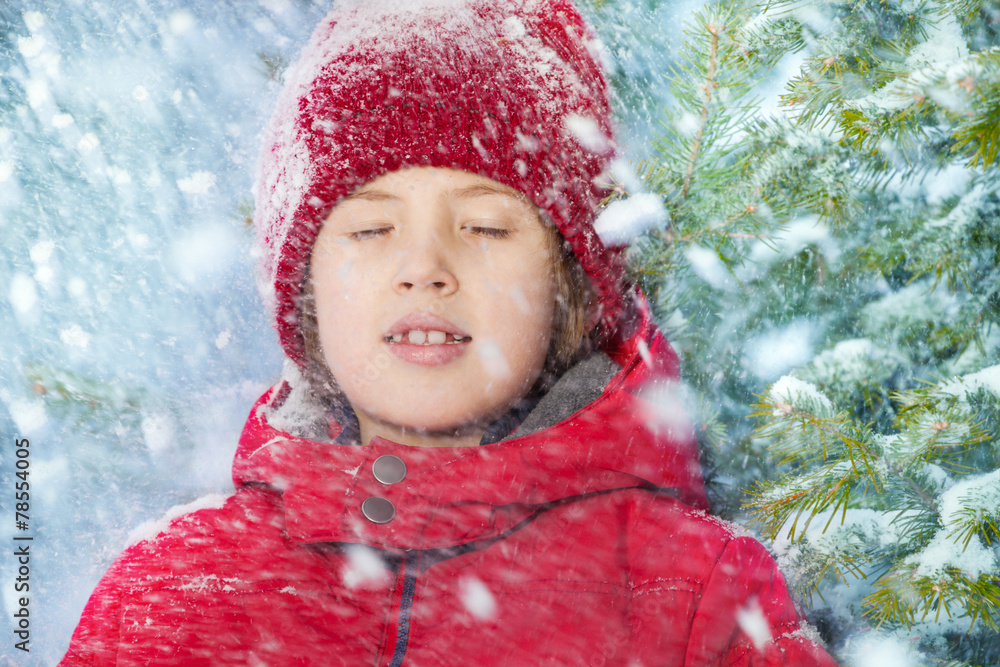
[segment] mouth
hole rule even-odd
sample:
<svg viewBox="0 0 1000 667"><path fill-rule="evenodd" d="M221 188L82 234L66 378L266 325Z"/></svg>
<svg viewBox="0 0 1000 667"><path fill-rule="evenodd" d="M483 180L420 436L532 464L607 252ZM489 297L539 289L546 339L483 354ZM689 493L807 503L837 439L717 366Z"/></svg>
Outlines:
<svg viewBox="0 0 1000 667"><path fill-rule="evenodd" d="M419 366L432 367L444 366L462 358L469 349L472 337L469 333L453 323L441 317L429 313L415 312L403 317L390 327L383 337L390 353L401 361Z"/></svg>
<svg viewBox="0 0 1000 667"><path fill-rule="evenodd" d="M384 342L391 344L399 344L406 343L412 345L430 346L431 345L455 345L472 341L471 336L464 336L433 329L427 330L412 329L408 331L385 335Z"/></svg>
<svg viewBox="0 0 1000 667"><path fill-rule="evenodd" d="M443 318L429 313L421 313L417 312L405 316L392 325L383 337L383 341L390 345L434 346L442 345L459 345L471 342L472 336L458 326Z"/></svg>

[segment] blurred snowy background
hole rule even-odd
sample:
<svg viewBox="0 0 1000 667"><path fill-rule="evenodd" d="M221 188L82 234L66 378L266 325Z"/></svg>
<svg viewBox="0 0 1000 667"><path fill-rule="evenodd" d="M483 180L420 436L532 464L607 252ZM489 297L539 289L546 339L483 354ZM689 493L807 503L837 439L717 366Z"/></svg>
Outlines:
<svg viewBox="0 0 1000 667"><path fill-rule="evenodd" d="M821 3L723 1L701 15L702 0L578 0L602 37L616 90L625 156L647 180L622 179L633 195L611 205L660 226L635 242L632 263L681 359L719 513L746 522L746 488L790 467L775 465L774 452L806 464L756 498L760 530L774 536L788 579L801 591L818 590L812 618L835 644L854 665L926 664L932 655L994 665L1000 654L994 628L981 620L965 634L972 609L1000 609L1000 288L1000 59L1000 5L994 0L827 0ZM332 0L96 0L0 0L0 545L13 543L14 438L31 439L31 655L0 641L0 664L53 664L63 655L87 596L134 531L172 506L231 489L229 465L248 408L279 371L280 352L254 288L250 192L259 136L280 86L280 76ZM820 499L832 488L850 496L848 520L827 530L817 519L805 540L792 544L780 537L789 498ZM850 432L882 478L871 484L822 433ZM0 547L1 633L12 638L14 558ZM979 534L989 567L975 571L961 565L968 550L954 534ZM973 486L981 492L962 499L965 524L940 509ZM957 615L938 624L932 611L945 589ZM627 216L608 221L611 234L636 235ZM917 581L911 565L934 557L929 575ZM872 611L899 611L879 631ZM972 389L954 397L958 375ZM939 447L940 433L964 435ZM763 420L747 417L763 399ZM898 522L901 508L922 521Z"/></svg>
<svg viewBox="0 0 1000 667"><path fill-rule="evenodd" d="M0 559L3 617L0 623L0 664L53 664L62 656L89 593L136 527L172 507L209 493L230 491L229 466L248 407L279 371L281 354L254 289L250 193L259 134L278 90L277 77L329 6L329 1L275 0L212 2L153 0L4 0L0 5L0 362L0 470L0 544L11 545L15 437L31 440L31 656L12 649L14 562L6 546ZM647 157L650 134L669 96L662 72L680 37L678 27L699 2L633 1L588 7L608 50L619 89L624 141L632 157Z"/></svg>

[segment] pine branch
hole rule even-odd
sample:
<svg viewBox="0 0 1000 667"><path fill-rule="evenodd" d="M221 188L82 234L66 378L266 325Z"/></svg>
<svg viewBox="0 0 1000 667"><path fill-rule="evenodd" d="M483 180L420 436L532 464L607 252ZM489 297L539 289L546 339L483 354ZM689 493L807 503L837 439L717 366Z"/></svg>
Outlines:
<svg viewBox="0 0 1000 667"><path fill-rule="evenodd" d="M919 498L928 510L936 514L940 513L937 502L934 497L913 480L907 473L907 469L892 461L887 461L886 464L888 471L905 484L912 493Z"/></svg>
<svg viewBox="0 0 1000 667"><path fill-rule="evenodd" d="M693 141L681 192L681 199L686 200L701 147L701 143L707 126L712 99L712 94L716 85L716 72L719 41L719 31L726 28L717 26L712 23L707 23L705 27L710 35L710 48L708 60L708 70L706 79L702 86L704 93L704 101L701 111L698 127Z"/></svg>
<svg viewBox="0 0 1000 667"><path fill-rule="evenodd" d="M981 392L958 398L927 382L980 368L996 355L1000 311L1000 170L1000 62L992 64L1000 29L972 21L960 35L952 17L960 0L935 5L884 0L833 0L818 4L779 0L772 3L714 4L701 11L670 79L675 102L647 169L647 183L667 200L672 222L664 235L646 239L633 251L654 295L656 315L681 323L671 329L692 384L719 403L729 442L717 443L711 478L731 505L739 479L754 480L745 509L764 535L789 535L779 543L793 585L802 593L823 596L835 580L863 579L877 583L863 620L835 607L836 621L846 627L915 625L916 646L929 657L971 658L997 616L991 584L999 573L926 576L914 563L965 563L962 547L986 564L989 554L977 550L1000 543L1000 508L962 490L999 465L1000 401ZM772 356L795 346L784 337L803 331L823 351L790 378L814 383L807 396L770 393L750 410ZM785 86L786 113L764 118L752 97L760 66L801 48L807 49L801 71ZM968 645L944 622L949 617L973 619ZM977 172L971 177L956 166L978 155ZM762 421L752 434L741 422L748 411ZM768 448L776 467L754 460L761 447Z"/></svg>
<svg viewBox="0 0 1000 667"><path fill-rule="evenodd" d="M878 627L887 622L900 624L910 628L917 620L924 621L933 611L933 622L939 622L943 611L946 618L970 618L970 632L978 620L995 632L1000 630L1000 587L996 582L998 572L971 578L956 567L948 567L937 577L916 574L916 571L897 571L876 581L876 590L864 600L866 616L875 620Z"/></svg>

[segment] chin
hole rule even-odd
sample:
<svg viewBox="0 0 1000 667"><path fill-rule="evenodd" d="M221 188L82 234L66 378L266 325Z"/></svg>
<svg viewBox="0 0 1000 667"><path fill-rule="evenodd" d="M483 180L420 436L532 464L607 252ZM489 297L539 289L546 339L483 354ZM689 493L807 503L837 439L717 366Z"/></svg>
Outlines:
<svg viewBox="0 0 1000 667"><path fill-rule="evenodd" d="M488 412L474 410L464 411L450 411L443 413L434 406L427 406L423 409L418 409L404 413L386 414L376 414L377 419L386 424L425 435L458 435L484 429L490 425L503 411L496 415L492 412Z"/></svg>

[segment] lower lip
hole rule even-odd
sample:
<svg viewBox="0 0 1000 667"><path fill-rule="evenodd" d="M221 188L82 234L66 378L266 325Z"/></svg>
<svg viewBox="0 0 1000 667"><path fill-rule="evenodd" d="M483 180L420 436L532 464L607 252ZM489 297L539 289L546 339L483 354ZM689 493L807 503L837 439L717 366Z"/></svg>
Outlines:
<svg viewBox="0 0 1000 667"><path fill-rule="evenodd" d="M466 352L469 342L448 344L426 345L416 345L403 342L388 344L390 352L399 359L408 363L424 366L434 366L446 364L455 360Z"/></svg>

